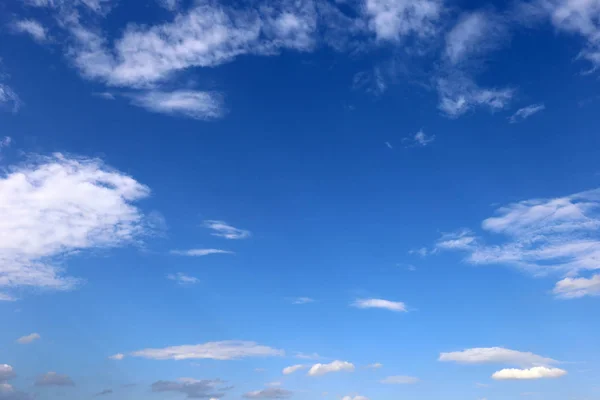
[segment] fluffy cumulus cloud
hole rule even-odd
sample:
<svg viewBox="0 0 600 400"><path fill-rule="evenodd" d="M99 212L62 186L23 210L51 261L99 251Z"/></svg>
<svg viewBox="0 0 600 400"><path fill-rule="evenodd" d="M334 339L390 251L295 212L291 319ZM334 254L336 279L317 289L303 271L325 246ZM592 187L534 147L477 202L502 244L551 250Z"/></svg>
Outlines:
<svg viewBox="0 0 600 400"><path fill-rule="evenodd" d="M569 276L557 283L554 293L562 297L578 297L595 292L595 276L591 278L578 277L579 274L600 269L597 261L600 257L600 237L598 232L600 227L600 188L562 197L525 200L500 207L495 216L485 219L482 223L483 230L488 234L501 235L496 238L497 245L486 245L483 237L478 237L472 232L460 234L461 245L451 248L443 237L437 248L462 251L467 253L466 261L475 264L499 264L512 265L537 274L561 273Z"/></svg>
<svg viewBox="0 0 600 400"><path fill-rule="evenodd" d="M160 113L175 116L179 116L202 120L207 120L219 118L223 116L225 112L223 104L223 97L220 93L188 90L164 91L153 90L130 94L133 104L144 108L152 112Z"/></svg>
<svg viewBox="0 0 600 400"><path fill-rule="evenodd" d="M38 21L30 19L16 21L13 25L13 28L16 32L26 34L31 36L35 40L39 42L43 42L47 40L47 34L46 30Z"/></svg>
<svg viewBox="0 0 600 400"><path fill-rule="evenodd" d="M252 391L244 394L243 397L251 399L283 399L291 397L294 393L290 391L282 388L273 387L268 388L256 391Z"/></svg>
<svg viewBox="0 0 600 400"><path fill-rule="evenodd" d="M213 231L212 235L214 236L221 237L227 239L245 239L250 237L251 235L250 231L234 227L227 223L223 221L215 220L206 220L203 225Z"/></svg>
<svg viewBox="0 0 600 400"><path fill-rule="evenodd" d="M220 380L197 380L189 378L181 378L175 381L163 381L163 380L155 382L151 385L152 392L160 393L169 392L173 392L185 394L187 398L197 399L198 398L203 398L208 399L213 398L217 399L223 397L225 394L223 388L217 388L224 382Z"/></svg>
<svg viewBox="0 0 600 400"><path fill-rule="evenodd" d="M545 109L545 104L533 104L519 109L509 118L509 123L516 123L524 120L535 114L540 112Z"/></svg>
<svg viewBox="0 0 600 400"><path fill-rule="evenodd" d="M67 375L54 372L49 372L42 375L38 376L35 382L35 386L75 386L75 384L71 378Z"/></svg>
<svg viewBox="0 0 600 400"><path fill-rule="evenodd" d="M17 343L22 344L28 344L40 339L42 337L37 333L33 333L19 338L17 339Z"/></svg>
<svg viewBox="0 0 600 400"><path fill-rule="evenodd" d="M418 378L409 376L389 376L380 381L381 383L386 384L414 384L418 382L419 380Z"/></svg>
<svg viewBox="0 0 600 400"><path fill-rule="evenodd" d="M330 363L326 364L317 363L313 365L310 369L308 373L309 376L321 376L329 373L338 372L354 372L355 367L352 363L345 361L336 360Z"/></svg>
<svg viewBox="0 0 600 400"><path fill-rule="evenodd" d="M284 368L282 371L282 372L284 375L288 375L303 369L307 368L307 366L305 365L299 364L297 365L289 366Z"/></svg>
<svg viewBox="0 0 600 400"><path fill-rule="evenodd" d="M354 307L362 309L378 308L396 312L407 312L406 305L402 302L398 302L381 299L376 299L372 298L370 299L358 299L351 304Z"/></svg>
<svg viewBox="0 0 600 400"><path fill-rule="evenodd" d="M5 383L0 383L0 400L33 400L34 397L26 393L16 390L11 384Z"/></svg>
<svg viewBox="0 0 600 400"><path fill-rule="evenodd" d="M490 348L473 348L460 351L441 353L439 357L439 361L446 362L455 362L465 364L505 364L522 366L526 367L533 366L545 366L557 363L558 361L529 352L524 352L498 347L492 347Z"/></svg>
<svg viewBox="0 0 600 400"><path fill-rule="evenodd" d="M7 364L0 364L0 383L3 383L9 380L14 378L16 375L12 366Z"/></svg>
<svg viewBox="0 0 600 400"><path fill-rule="evenodd" d="M558 297L567 299L578 298L586 296L600 296L600 274L596 274L589 278L572 278L568 277L563 279L556 283L553 292Z"/></svg>
<svg viewBox="0 0 600 400"><path fill-rule="evenodd" d="M526 380L550 378L558 378L567 374L567 371L558 368L538 367L534 367L529 369L505 369L495 372L492 376L493 379L498 380Z"/></svg>
<svg viewBox="0 0 600 400"><path fill-rule="evenodd" d="M77 279L64 275L63 269L57 265L64 257L72 253L87 249L116 247L136 242L149 228L141 211L135 206L135 202L148 196L150 192L148 188L130 177L106 166L98 159L72 158L57 154L50 157L43 157L27 164L11 168L0 177L0 287L33 287L53 289L70 289L78 283Z"/></svg>
<svg viewBox="0 0 600 400"><path fill-rule="evenodd" d="M208 359L223 360L228 360L252 357L258 357L281 356L285 354L283 350L276 349L253 342L245 341L221 341L219 342L208 342L203 344L175 346L163 348L147 349L132 352L131 355L135 357L141 357L150 359L163 360Z"/></svg>

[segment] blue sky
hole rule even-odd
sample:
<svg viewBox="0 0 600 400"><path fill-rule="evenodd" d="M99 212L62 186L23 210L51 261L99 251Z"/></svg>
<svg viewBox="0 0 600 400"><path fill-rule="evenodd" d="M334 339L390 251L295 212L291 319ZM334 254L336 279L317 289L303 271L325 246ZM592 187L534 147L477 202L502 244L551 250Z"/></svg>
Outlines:
<svg viewBox="0 0 600 400"><path fill-rule="evenodd" d="M600 198L599 135L600 1L560 0L497 2L454 2L447 0L305 0L220 2L179 0L8 0L0 10L0 400L105 398L119 400L139 399L456 400L595 400L600 398L600 360L598 306L600 291Z"/></svg>

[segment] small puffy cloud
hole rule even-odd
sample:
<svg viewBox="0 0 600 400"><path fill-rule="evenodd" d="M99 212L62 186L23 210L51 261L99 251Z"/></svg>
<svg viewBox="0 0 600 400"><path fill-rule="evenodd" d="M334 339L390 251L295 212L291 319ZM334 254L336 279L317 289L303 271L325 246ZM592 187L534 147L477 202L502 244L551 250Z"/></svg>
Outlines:
<svg viewBox="0 0 600 400"><path fill-rule="evenodd" d="M0 383L0 400L33 400L34 397L26 393L18 391L11 385L7 383Z"/></svg>
<svg viewBox="0 0 600 400"><path fill-rule="evenodd" d="M383 367L383 364L379 363L372 363L374 364L370 364L366 366L366 368L371 369L378 369Z"/></svg>
<svg viewBox="0 0 600 400"><path fill-rule="evenodd" d="M261 390L249 392L244 394L243 397L251 399L283 399L291 397L294 393L290 391L282 388L272 387Z"/></svg>
<svg viewBox="0 0 600 400"><path fill-rule="evenodd" d="M111 389L104 389L106 390L102 390L102 391L95 394L96 397L101 396L108 395L113 393L113 390Z"/></svg>
<svg viewBox="0 0 600 400"><path fill-rule="evenodd" d="M340 400L369 400L369 398L359 395L355 395L357 396L345 396Z"/></svg>
<svg viewBox="0 0 600 400"><path fill-rule="evenodd" d="M358 299L350 305L357 308L364 309L375 308L384 309L396 312L408 312L405 303L401 302L397 302L381 299Z"/></svg>
<svg viewBox="0 0 600 400"><path fill-rule="evenodd" d="M567 374L567 371L558 368L538 367L534 367L529 369L505 369L495 372L492 376L493 379L498 380L529 380L533 379L558 378Z"/></svg>
<svg viewBox="0 0 600 400"><path fill-rule="evenodd" d="M222 341L218 342L208 342L203 344L191 345L174 346L163 348L145 349L137 351L131 353L132 356L158 360L167 360L204 359L227 360L237 359L251 357L259 357L282 356L285 354L283 350L280 350L248 341Z"/></svg>
<svg viewBox="0 0 600 400"><path fill-rule="evenodd" d="M230 225L223 221L213 220L204 220L204 226L212 230L213 230L212 236L222 237L228 239L243 239L247 238L251 236L251 232L247 230L236 228Z"/></svg>
<svg viewBox="0 0 600 400"><path fill-rule="evenodd" d="M213 254L235 254L232 252L227 250L207 248L208 249L200 249L178 250L173 250L169 253L176 255L189 256L205 256Z"/></svg>
<svg viewBox="0 0 600 400"><path fill-rule="evenodd" d="M282 372L284 375L288 375L298 371L304 369L308 368L308 366L300 364L296 365L290 366L284 368L282 371Z"/></svg>
<svg viewBox="0 0 600 400"><path fill-rule="evenodd" d="M153 112L175 116L179 116L202 120L208 120L220 118L224 115L225 111L223 104L223 96L217 93L188 90L180 90L169 92L154 90L129 95L133 104Z"/></svg>
<svg viewBox="0 0 600 400"><path fill-rule="evenodd" d="M12 142L12 138L8 136L6 136L0 139L0 150L3 148L9 147L10 146Z"/></svg>
<svg viewBox="0 0 600 400"><path fill-rule="evenodd" d="M435 135L427 135L421 130L414 135L408 138L405 138L402 140L406 147L424 147L432 143L435 139Z"/></svg>
<svg viewBox="0 0 600 400"><path fill-rule="evenodd" d="M586 296L600 296L600 274L596 274L589 278L572 278L568 277L556 283L553 292L557 297L567 299L579 298Z"/></svg>
<svg viewBox="0 0 600 400"><path fill-rule="evenodd" d="M220 398L224 396L223 388L216 388L224 382L220 380L197 380L189 378L181 378L175 381L163 381L163 380L155 382L151 385L151 390L158 393L165 392L177 392L185 394L187 398L193 399L200 398Z"/></svg>
<svg viewBox="0 0 600 400"><path fill-rule="evenodd" d="M295 354L295 358L301 359L312 360L317 360L323 358L322 356L317 353L306 353L298 352Z"/></svg>
<svg viewBox="0 0 600 400"><path fill-rule="evenodd" d="M524 366L543 366L557 363L558 361L545 357L540 356L530 352L524 352L498 347L492 347L490 348L473 348L455 352L441 353L439 357L439 361L446 362L455 362L465 364L510 364Z"/></svg>
<svg viewBox="0 0 600 400"><path fill-rule="evenodd" d="M148 196L151 190L132 178L106 166L98 159L73 158L55 154L50 157L39 157L29 164L9 168L8 173L0 174L0 255L0 288L24 286L51 289L66 290L75 287L80 280L64 275L64 259L70 254L90 249L109 248L138 243L140 237L150 232L144 216L134 203Z"/></svg>
<svg viewBox="0 0 600 400"><path fill-rule="evenodd" d="M387 384L413 384L418 382L419 380L418 378L409 376L389 376L380 381L380 383Z"/></svg>
<svg viewBox="0 0 600 400"><path fill-rule="evenodd" d="M434 0L423 0L415 2L399 0L365 0L364 12L368 20L369 28L375 33L378 40L393 41L398 41L407 36L411 35L421 38L426 38L436 34L436 23L440 16L443 10L443 6L442 1Z"/></svg>
<svg viewBox="0 0 600 400"><path fill-rule="evenodd" d="M308 373L309 376L321 376L329 373L336 372L354 372L355 367L352 363L345 361L336 360L328 364L324 364L318 363L313 365L310 369Z"/></svg>
<svg viewBox="0 0 600 400"><path fill-rule="evenodd" d="M16 32L30 35L34 40L39 42L43 42L47 40L47 33L45 28L37 21L30 19L17 21L13 24L13 28Z"/></svg>
<svg viewBox="0 0 600 400"><path fill-rule="evenodd" d="M75 386L75 384L71 378L67 375L63 374L59 374L55 372L48 372L48 373L41 375L37 378L35 382L35 386Z"/></svg>
<svg viewBox="0 0 600 400"><path fill-rule="evenodd" d="M14 371L13 367L7 364L0 364L0 383L2 383L14 378L16 375Z"/></svg>
<svg viewBox="0 0 600 400"><path fill-rule="evenodd" d="M41 338L41 336L37 333L32 333L32 334L21 337L16 341L20 344L28 344L32 342Z"/></svg>
<svg viewBox="0 0 600 400"><path fill-rule="evenodd" d="M545 104L533 104L526 107L521 108L514 113L509 119L509 123L514 123L522 121L539 112L543 111L545 108Z"/></svg>
<svg viewBox="0 0 600 400"><path fill-rule="evenodd" d="M109 357L108 358L112 360L120 360L124 359L125 355L121 353L117 353Z"/></svg>
<svg viewBox="0 0 600 400"><path fill-rule="evenodd" d="M175 274L169 274L167 275L167 279L175 281L177 284L182 285L192 285L198 283L199 281L200 280L195 277L189 276L181 272L179 272Z"/></svg>

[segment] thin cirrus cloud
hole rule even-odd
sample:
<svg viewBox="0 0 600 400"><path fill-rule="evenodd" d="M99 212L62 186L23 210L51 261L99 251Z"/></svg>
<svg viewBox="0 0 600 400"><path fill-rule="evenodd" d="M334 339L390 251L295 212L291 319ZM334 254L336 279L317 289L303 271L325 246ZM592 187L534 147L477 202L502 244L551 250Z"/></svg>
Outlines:
<svg viewBox="0 0 600 400"><path fill-rule="evenodd" d="M35 386L75 386L75 384L71 378L67 375L54 372L49 372L38 376L35 382Z"/></svg>
<svg viewBox="0 0 600 400"><path fill-rule="evenodd" d="M298 297L293 299L292 300L292 304L298 305L307 304L315 302L316 301L312 298L308 297Z"/></svg>
<svg viewBox="0 0 600 400"><path fill-rule="evenodd" d="M4 83L0 82L0 110L9 110L16 113L19 109L22 103L19 97L16 93L11 87ZM0 78L2 77L0 74Z"/></svg>
<svg viewBox="0 0 600 400"><path fill-rule="evenodd" d="M528 106L518 109L513 115L509 117L509 123L516 123L524 120L535 114L540 112L545 109L545 104L533 104Z"/></svg>
<svg viewBox="0 0 600 400"><path fill-rule="evenodd" d="M379 363L374 363L366 366L365 368L370 369L378 369L383 367L383 364Z"/></svg>
<svg viewBox="0 0 600 400"><path fill-rule="evenodd" d="M140 238L152 231L144 214L134 204L149 195L150 189L130 177L106 166L97 159L67 157L58 153L51 156L34 158L30 163L9 168L7 173L0 176L0 238L0 288L28 287L65 290L74 288L81 280L64 275L64 258L74 252L92 249L117 247L138 242Z"/></svg>
<svg viewBox="0 0 600 400"><path fill-rule="evenodd" d="M326 364L317 363L313 365L308 372L308 376L321 376L329 373L340 372L352 372L355 370L355 366L351 362L336 360L330 363Z"/></svg>
<svg viewBox="0 0 600 400"><path fill-rule="evenodd" d="M174 281L178 284L181 285L191 285L195 284L199 282L199 279L195 277L184 274L186 273L179 272L175 274L169 274L167 275L167 279Z"/></svg>
<svg viewBox="0 0 600 400"><path fill-rule="evenodd" d="M356 308L363 309L370 309L372 308L383 309L395 312L407 312L407 308L405 303L381 299L357 299L350 305Z"/></svg>
<svg viewBox="0 0 600 400"><path fill-rule="evenodd" d="M29 344L35 341L40 339L42 337L37 333L33 333L19 338L17 339L17 343L22 344Z"/></svg>
<svg viewBox="0 0 600 400"><path fill-rule="evenodd" d="M414 384L420 381L419 380L419 379L415 377L407 376L390 376L381 380L380 383L387 384L392 384L396 385L405 384Z"/></svg>
<svg viewBox="0 0 600 400"><path fill-rule="evenodd" d="M567 371L557 368L537 367L526 369L503 369L494 373L491 377L495 380L522 380L545 379L553 379L561 377L567 374Z"/></svg>
<svg viewBox="0 0 600 400"><path fill-rule="evenodd" d="M245 239L251 237L251 232L247 230L236 228L230 225L224 221L216 220L207 220L202 224L207 228L213 230L213 236L221 237L227 239Z"/></svg>
<svg viewBox="0 0 600 400"><path fill-rule="evenodd" d="M43 42L47 40L47 34L46 30L38 21L31 19L27 19L14 22L13 26L14 32L30 35L34 40L39 42Z"/></svg>
<svg viewBox="0 0 600 400"><path fill-rule="evenodd" d="M121 353L118 353L113 355L108 357L108 358L112 360L116 360L118 361L124 359L125 355Z"/></svg>
<svg viewBox="0 0 600 400"><path fill-rule="evenodd" d="M281 372L285 375L289 375L300 370L308 368L308 366L302 364L298 364L298 365L289 366L284 368Z"/></svg>
<svg viewBox="0 0 600 400"><path fill-rule="evenodd" d="M462 364L506 364L524 366L545 366L558 363L556 360L538 355L531 352L525 352L499 347L492 347L488 348L473 348L460 351L440 353L439 361L446 362L454 362Z"/></svg>
<svg viewBox="0 0 600 400"><path fill-rule="evenodd" d="M285 355L285 351L248 341L220 341L218 342L208 342L203 344L174 346L162 348L151 348L135 351L130 354L131 356L158 360L175 360L198 359L231 360L252 357L264 357L281 356Z"/></svg>
<svg viewBox="0 0 600 400"><path fill-rule="evenodd" d="M423 130L419 130L414 136L409 137L402 140L406 147L424 147L432 143L435 139L435 135L429 135L425 134Z"/></svg>
<svg viewBox="0 0 600 400"><path fill-rule="evenodd" d="M274 387L270 387L265 389L254 391L248 392L243 395L244 398L253 399L283 399L291 397L293 394L293 392L282 388Z"/></svg>
<svg viewBox="0 0 600 400"><path fill-rule="evenodd" d="M139 93L133 93L128 95L134 105L144 108L149 111L174 116L178 116L201 120L208 120L217 119L223 116L226 111L223 104L223 97L220 93L189 90L161 91L157 90L152 90Z"/></svg>
<svg viewBox="0 0 600 400"><path fill-rule="evenodd" d="M484 238L467 229L461 229L457 233L444 235L436 244L436 249L459 251L467 254L466 261L475 265L496 264L512 265L536 275L563 273L566 277L555 285L554 293L557 297L573 298L597 294L597 277L588 278L577 275L600 269L597 261L600 256L600 239L596 233L600 225L600 189L594 189L561 197L524 200L498 208L495 215L484 220L481 225L484 233L496 235L496 245L486 245Z"/></svg>
<svg viewBox="0 0 600 400"><path fill-rule="evenodd" d="M179 250L173 250L169 253L176 255L197 257L200 256L205 256L215 254L234 254L234 252L220 249L206 248L201 249L197 249Z"/></svg>

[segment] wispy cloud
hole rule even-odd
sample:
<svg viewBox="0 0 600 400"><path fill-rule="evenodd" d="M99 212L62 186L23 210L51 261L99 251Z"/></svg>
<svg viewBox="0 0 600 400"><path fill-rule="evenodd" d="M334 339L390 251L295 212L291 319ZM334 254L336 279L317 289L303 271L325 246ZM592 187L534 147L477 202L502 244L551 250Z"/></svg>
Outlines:
<svg viewBox="0 0 600 400"><path fill-rule="evenodd" d="M207 120L216 119L222 117L225 112L222 95L218 93L189 90L163 91L154 90L138 93L132 93L128 96L132 99L133 104L144 108L150 111L175 116L179 116L202 120Z"/></svg>
<svg viewBox="0 0 600 400"><path fill-rule="evenodd" d="M178 250L173 250L169 253L176 255L189 256L205 256L213 254L235 254L231 251L219 249L205 248L207 249L200 249Z"/></svg>
<svg viewBox="0 0 600 400"><path fill-rule="evenodd" d="M509 117L509 123L516 123L524 120L535 114L544 110L546 105L542 104L533 104L526 107L521 108L515 112L512 116Z"/></svg>
<svg viewBox="0 0 600 400"><path fill-rule="evenodd" d="M80 281L63 275L64 267L57 266L69 253L90 249L115 247L134 243L148 231L144 216L134 203L148 196L151 190L132 178L106 166L98 159L70 158L59 154L48 157L40 157L28 164L13 167L0 178L0 238L0 287L11 287L24 286L54 289L71 289Z"/></svg>
<svg viewBox="0 0 600 400"><path fill-rule="evenodd" d="M396 312L407 312L407 309L405 303L392 301L381 299L356 299L351 305L354 307L362 309L378 308Z"/></svg>
<svg viewBox="0 0 600 400"><path fill-rule="evenodd" d="M295 358L309 360L316 360L324 358L325 357L323 357L317 353L310 353L310 354L298 352L295 354Z"/></svg>
<svg viewBox="0 0 600 400"><path fill-rule="evenodd" d="M113 390L111 389L105 389L95 394L95 397L97 397L112 394L113 392Z"/></svg>
<svg viewBox="0 0 600 400"><path fill-rule="evenodd" d="M214 231L212 234L213 236L222 237L228 239L243 239L247 238L251 236L251 232L247 230L236 228L230 225L224 221L214 220L204 220L204 226Z"/></svg>
<svg viewBox="0 0 600 400"><path fill-rule="evenodd" d="M35 386L75 386L75 384L71 378L67 375L54 372L48 372L38 377L35 382Z"/></svg>
<svg viewBox="0 0 600 400"><path fill-rule="evenodd" d="M308 368L308 366L302 364L298 364L298 365L289 366L284 368L281 372L285 375L289 375L300 370Z"/></svg>
<svg viewBox="0 0 600 400"><path fill-rule="evenodd" d="M300 305L305 304L311 303L315 302L315 300L309 297L298 297L293 299L292 300L292 304Z"/></svg>
<svg viewBox="0 0 600 400"><path fill-rule="evenodd" d="M498 347L492 347L490 348L473 348L460 351L441 353L439 357L439 361L446 362L455 362L463 364L503 364L516 365L525 367L536 366L546 366L558 363L558 361L529 352L524 352Z"/></svg>
<svg viewBox="0 0 600 400"><path fill-rule="evenodd" d="M387 384L414 384L418 382L419 380L418 378L409 376L389 376L380 381L380 383Z"/></svg>
<svg viewBox="0 0 600 400"><path fill-rule="evenodd" d="M432 143L435 139L435 135L426 135L423 130L419 130L414 136L409 137L402 140L406 147L424 147Z"/></svg>
<svg viewBox="0 0 600 400"><path fill-rule="evenodd" d="M387 41L397 41L409 35L421 38L425 38L433 36L437 31L437 21L440 17L443 11L443 5L442 1L434 0L425 0L417 2L407 2L392 0L365 0L364 12L368 19L368 26L375 33L378 40Z"/></svg>
<svg viewBox="0 0 600 400"><path fill-rule="evenodd" d="M258 357L281 356L285 354L283 350L280 350L248 341L222 341L218 342L208 342L203 344L174 346L163 348L150 348L132 352L131 356L160 360L210 359L221 360L228 360L252 357Z"/></svg>
<svg viewBox="0 0 600 400"><path fill-rule="evenodd" d="M117 353L109 357L108 358L112 360L121 360L125 358L125 355L121 353Z"/></svg>
<svg viewBox="0 0 600 400"><path fill-rule="evenodd" d="M374 363L366 366L367 369L378 369L383 367L383 364L379 363Z"/></svg>
<svg viewBox="0 0 600 400"><path fill-rule="evenodd" d="M209 399L213 398L217 399L223 397L225 394L222 388L216 387L225 382L218 379L214 380L199 380L188 378L179 378L178 380L172 381L166 381L162 380L155 382L151 385L151 391L157 393L172 392L185 394L187 398L191 399L204 398Z"/></svg>
<svg viewBox="0 0 600 400"><path fill-rule="evenodd" d="M248 392L243 395L244 398L255 399L283 399L291 397L294 393L290 391L282 388L273 387L262 389L262 390Z"/></svg>
<svg viewBox="0 0 600 400"><path fill-rule="evenodd" d="M7 108L14 112L18 111L22 103L18 95L7 85L0 82L0 109Z"/></svg>
<svg viewBox="0 0 600 400"><path fill-rule="evenodd" d="M327 364L320 364L322 363L315 364L311 367L308 373L309 376L321 376L329 373L338 372L352 372L355 370L355 366L351 362L343 361L336 360L332 362Z"/></svg>
<svg viewBox="0 0 600 400"><path fill-rule="evenodd" d="M199 281L200 280L195 277L193 277L181 272L179 272L175 274L169 274L167 275L167 279L175 281L177 284L182 285L190 285L198 283Z"/></svg>
<svg viewBox="0 0 600 400"><path fill-rule="evenodd" d="M13 28L16 32L30 35L34 40L39 42L43 42L47 40L47 34L46 30L38 21L31 19L24 20L20 20L13 23Z"/></svg>
<svg viewBox="0 0 600 400"><path fill-rule="evenodd" d="M558 368L536 367L528 369L505 369L495 372L492 376L493 379L498 380L526 380L550 378L558 378L567 374L567 371Z"/></svg>
<svg viewBox="0 0 600 400"><path fill-rule="evenodd" d="M22 344L28 344L40 339L42 337L37 333L33 333L19 338L18 340L17 338L17 343Z"/></svg>

